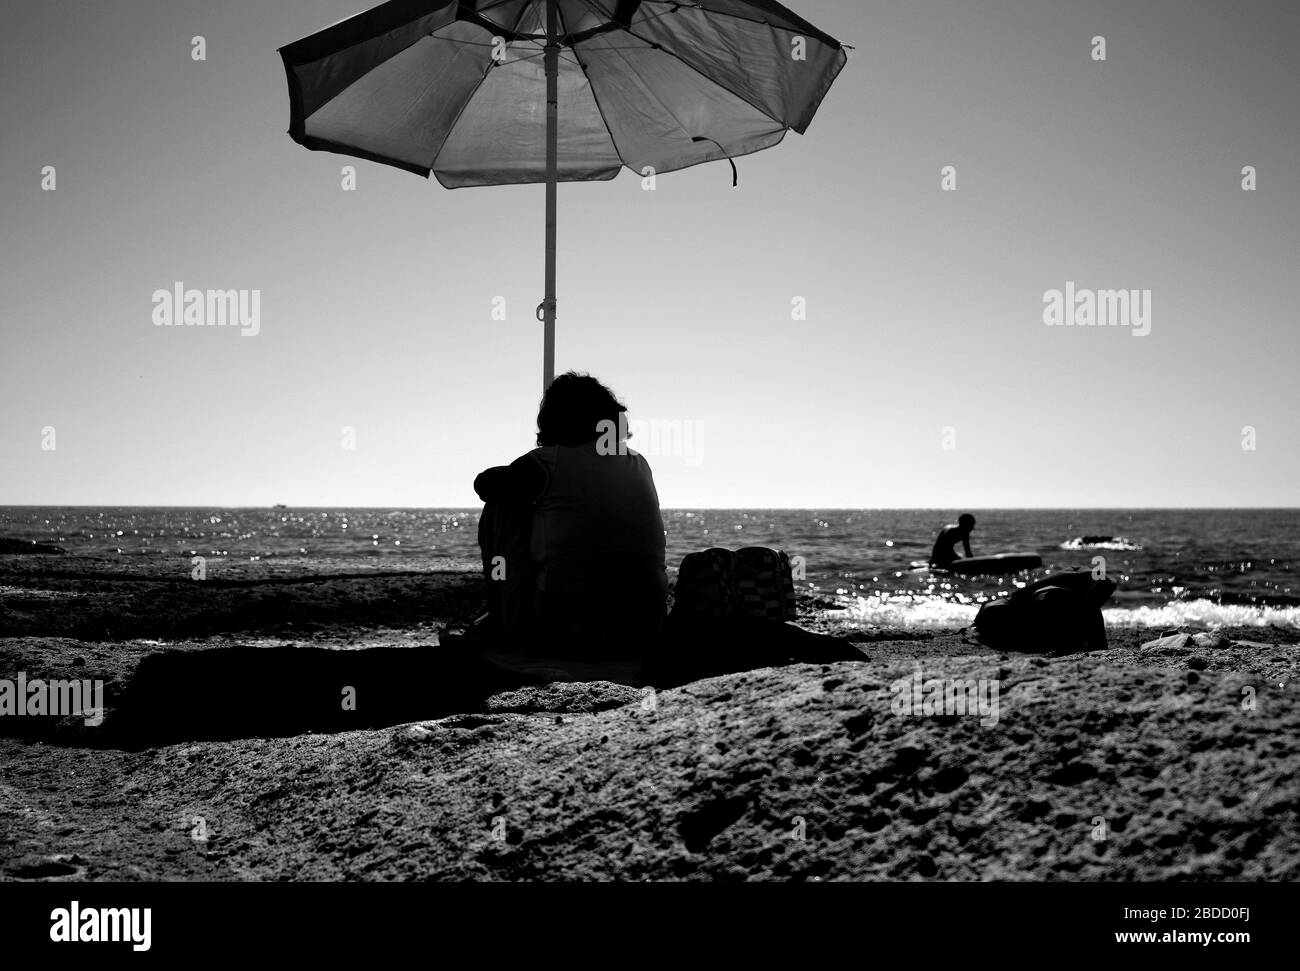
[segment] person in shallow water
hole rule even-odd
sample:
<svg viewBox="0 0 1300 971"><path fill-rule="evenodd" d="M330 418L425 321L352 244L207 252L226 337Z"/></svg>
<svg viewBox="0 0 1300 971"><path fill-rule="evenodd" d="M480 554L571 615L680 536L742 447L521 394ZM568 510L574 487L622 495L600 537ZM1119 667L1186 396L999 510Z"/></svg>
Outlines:
<svg viewBox="0 0 1300 971"><path fill-rule="evenodd" d="M647 460L627 446L626 408L607 387L591 376L570 372L557 377L543 396L537 419L537 447L506 466L487 469L476 478L473 488L485 504L479 525L479 541L488 596L488 634L528 653L594 657L641 657L662 629L666 611L665 533L653 476Z"/></svg>
<svg viewBox="0 0 1300 971"><path fill-rule="evenodd" d="M962 544L966 559L972 556L969 539L977 520L970 513L960 515L957 524L949 524L942 529L935 543L929 560L931 567L947 567L960 558L955 550L958 543Z"/></svg>

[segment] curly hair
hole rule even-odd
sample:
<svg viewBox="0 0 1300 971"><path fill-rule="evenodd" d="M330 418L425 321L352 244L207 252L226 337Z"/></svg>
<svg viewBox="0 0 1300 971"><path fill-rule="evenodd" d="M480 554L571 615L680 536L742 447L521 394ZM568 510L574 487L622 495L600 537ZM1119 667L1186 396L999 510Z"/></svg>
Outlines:
<svg viewBox="0 0 1300 971"><path fill-rule="evenodd" d="M627 409L604 384L590 375L569 371L557 377L543 395L537 418L537 445L542 446L556 445L574 447L597 441L601 435L600 422L611 421L620 429L620 440L626 437L626 423L623 419Z"/></svg>

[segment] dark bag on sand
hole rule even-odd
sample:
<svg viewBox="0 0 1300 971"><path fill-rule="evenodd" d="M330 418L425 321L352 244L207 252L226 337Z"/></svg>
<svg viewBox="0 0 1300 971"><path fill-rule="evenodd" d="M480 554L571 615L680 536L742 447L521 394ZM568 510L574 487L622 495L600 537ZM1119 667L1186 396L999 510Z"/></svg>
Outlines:
<svg viewBox="0 0 1300 971"><path fill-rule="evenodd" d="M980 643L993 649L1031 653L1072 653L1107 649L1107 641L1101 609L1116 589L1116 583L1107 579L1095 580L1089 573L1069 572L1043 578L1003 598L987 603L981 607L974 621L974 630Z"/></svg>
<svg viewBox="0 0 1300 971"><path fill-rule="evenodd" d="M685 617L717 620L741 614L776 621L793 621L796 615L793 580L789 558L785 552L761 547L746 547L736 551L714 548L686 555L681 563L675 589L673 614Z"/></svg>
<svg viewBox="0 0 1300 971"><path fill-rule="evenodd" d="M642 675L655 687L670 687L694 680L763 667L795 663L827 663L862 659L862 654L845 639L809 632L792 623L795 616L794 584L789 559L785 552L750 546L735 552L715 548L685 556L679 570L673 608L658 648L646 659Z"/></svg>
<svg viewBox="0 0 1300 971"><path fill-rule="evenodd" d="M735 554L731 551L719 548L712 548L704 551L687 554L682 560L674 589L673 615L687 615L701 619L720 619L740 612L740 600L735 574Z"/></svg>

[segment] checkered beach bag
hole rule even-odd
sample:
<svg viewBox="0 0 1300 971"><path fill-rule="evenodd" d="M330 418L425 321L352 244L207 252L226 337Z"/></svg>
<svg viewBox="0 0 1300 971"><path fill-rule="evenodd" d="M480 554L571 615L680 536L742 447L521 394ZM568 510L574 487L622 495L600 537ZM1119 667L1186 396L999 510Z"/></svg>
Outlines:
<svg viewBox="0 0 1300 971"><path fill-rule="evenodd" d="M690 617L715 620L741 614L781 622L794 620L796 615L793 579L789 558L785 552L762 547L746 547L736 551L714 548L690 554L683 558L676 583L673 613Z"/></svg>
<svg viewBox="0 0 1300 971"><path fill-rule="evenodd" d="M795 598L790 560L785 552L762 547L747 547L736 551L736 581L744 612L752 616L784 622L795 619Z"/></svg>

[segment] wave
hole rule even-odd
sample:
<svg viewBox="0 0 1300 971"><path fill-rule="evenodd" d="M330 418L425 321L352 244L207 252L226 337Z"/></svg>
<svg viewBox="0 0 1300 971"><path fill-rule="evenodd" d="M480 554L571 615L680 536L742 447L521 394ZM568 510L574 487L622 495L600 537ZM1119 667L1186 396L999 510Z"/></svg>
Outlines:
<svg viewBox="0 0 1300 971"><path fill-rule="evenodd" d="M973 621L979 605L925 597L912 598L873 595L866 597L859 596L844 608L826 611L825 619L849 626L890 626L916 628L955 629L967 626Z"/></svg>
<svg viewBox="0 0 1300 971"><path fill-rule="evenodd" d="M1059 548L1065 550L1100 549L1118 551L1142 551L1143 547L1123 537L1092 535L1085 535L1068 540L1062 543Z"/></svg>
<svg viewBox="0 0 1300 971"><path fill-rule="evenodd" d="M1226 604L1201 599L1175 602L1156 606L1103 608L1103 617L1108 628L1176 628L1184 625L1209 627L1265 627L1275 625L1300 629L1300 607L1291 606L1281 607ZM857 598L843 608L826 611L823 616L830 622L848 627L883 626L929 629L959 629L972 624L980 605L933 598L908 598L874 595Z"/></svg>
<svg viewBox="0 0 1300 971"><path fill-rule="evenodd" d="M1103 616L1107 625L1115 627L1174 628L1183 625L1212 627L1265 627L1274 625L1300 628L1300 607L1289 606L1283 607L1236 604L1224 604L1202 599L1178 601L1162 605L1103 609Z"/></svg>

